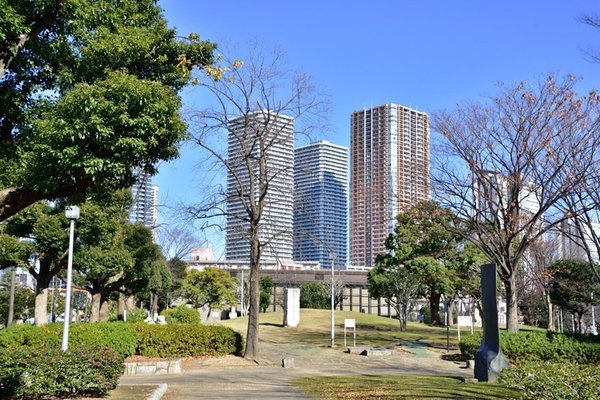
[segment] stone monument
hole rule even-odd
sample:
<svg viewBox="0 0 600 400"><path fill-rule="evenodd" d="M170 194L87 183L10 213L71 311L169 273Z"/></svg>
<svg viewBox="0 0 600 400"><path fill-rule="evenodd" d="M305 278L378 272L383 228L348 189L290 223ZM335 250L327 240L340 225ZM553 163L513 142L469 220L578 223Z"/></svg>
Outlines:
<svg viewBox="0 0 600 400"><path fill-rule="evenodd" d="M478 381L491 382L495 382L498 376L502 370L509 365L501 350L498 322L498 313L496 299L497 279L496 264L488 264L481 266L481 280L483 319L483 341L475 356L474 376Z"/></svg>
<svg viewBox="0 0 600 400"><path fill-rule="evenodd" d="M300 288L286 288L284 292L284 317L283 325L291 327L298 327L300 320Z"/></svg>

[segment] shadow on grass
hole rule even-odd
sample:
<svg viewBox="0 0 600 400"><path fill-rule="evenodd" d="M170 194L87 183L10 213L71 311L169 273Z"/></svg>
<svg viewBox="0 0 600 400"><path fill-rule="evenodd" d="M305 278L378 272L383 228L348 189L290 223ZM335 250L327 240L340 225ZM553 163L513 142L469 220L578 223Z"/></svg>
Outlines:
<svg viewBox="0 0 600 400"><path fill-rule="evenodd" d="M282 328L285 326L283 324L271 323L265 322L263 323L259 323L260 326L268 326Z"/></svg>

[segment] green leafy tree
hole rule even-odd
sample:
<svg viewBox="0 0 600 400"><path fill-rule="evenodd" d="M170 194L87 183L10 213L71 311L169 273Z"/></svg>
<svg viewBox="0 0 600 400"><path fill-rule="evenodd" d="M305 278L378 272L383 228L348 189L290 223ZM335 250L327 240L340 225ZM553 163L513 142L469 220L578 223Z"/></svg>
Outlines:
<svg viewBox="0 0 600 400"><path fill-rule="evenodd" d="M553 275L550 296L553 303L577 316L577 323L580 333L583 333L583 327L582 322L584 314L589 306L599 304L600 285L596 280L592 271L589 267L589 263L576 260L569 259L557 261L551 264L549 268Z"/></svg>
<svg viewBox="0 0 600 400"><path fill-rule="evenodd" d="M33 310L34 305L35 295L30 288L16 286L14 294L14 301L13 310L15 318L24 318L28 317L30 311ZM0 323L4 323L8 326L7 322L9 311L9 303L11 279L11 274L4 274L0 280Z"/></svg>
<svg viewBox="0 0 600 400"><path fill-rule="evenodd" d="M395 229L386 242L386 247L389 252L396 253L396 260L406 268L401 275L412 273L420 283L421 295L425 296L428 300L432 324L438 325L442 324L439 312L439 305L443 295L450 299L456 291L457 267L455 254L458 250L459 237L448 230L447 226L452 223L452 217L450 213L432 201L422 201L413 207L398 215Z"/></svg>
<svg viewBox="0 0 600 400"><path fill-rule="evenodd" d="M314 282L307 282L302 285L300 289L300 308L329 309L331 305L330 296L330 289L327 284Z"/></svg>
<svg viewBox="0 0 600 400"><path fill-rule="evenodd" d="M26 239L27 243L19 242L19 248L12 250L18 253L22 252L23 257L35 257L38 263L31 263L23 264L36 281L35 309L34 316L36 325L40 326L48 323L47 307L48 303L48 291L51 279L59 274L65 266L66 262L68 239L68 222L64 215L64 208L59 204L38 203L34 206L22 211L9 220L6 224L6 233L13 236L12 242L14 246L16 238Z"/></svg>
<svg viewBox="0 0 600 400"><path fill-rule="evenodd" d="M271 276L264 276L260 278L260 308L263 313L266 312L270 304L274 286L274 282Z"/></svg>
<svg viewBox="0 0 600 400"><path fill-rule="evenodd" d="M86 288L92 297L90 322L107 321L109 317L108 305L111 293L115 292L121 285L119 281L127 271L134 270L135 260L131 253L125 246L128 204L132 201L130 194L124 191L107 196L100 202L89 201L81 205L81 216L77 224L78 245L74 255L74 266L79 274L74 279L80 285Z"/></svg>
<svg viewBox="0 0 600 400"><path fill-rule="evenodd" d="M218 268L212 267L206 267L203 271L193 270L188 272L183 282L183 286L187 299L192 303L194 307L200 308L207 306L209 316L213 307L225 304L235 304L237 286L235 281L228 272Z"/></svg>
<svg viewBox="0 0 600 400"><path fill-rule="evenodd" d="M408 316L414 308L417 299L422 291L422 285L417 275L404 266L402 257L399 257L394 254L389 253L387 254L381 254L376 257L375 267L368 272L368 281L370 285L370 293L372 297L385 299L387 303L395 309L399 320L401 331L405 331L407 327Z"/></svg>
<svg viewBox="0 0 600 400"><path fill-rule="evenodd" d="M78 247L75 253L75 265L79 273L78 282L86 288L92 296L91 315L92 322L109 320L108 307L111 294L119 292L131 296L138 295L152 297L151 311L156 311L159 294L168 291L170 287L170 278L166 263L159 247L153 243L151 230L140 224L131 224L127 221L129 206L132 200L130 192L126 190L107 195L101 200L89 201L81 205L81 218L78 224Z"/></svg>
<svg viewBox="0 0 600 400"><path fill-rule="evenodd" d="M125 271L117 283L122 285L120 290L128 295L137 295L141 298L148 298L152 315L158 314L159 300L166 304L166 298L171 289L171 272L170 272L160 247L154 243L151 230L141 224L128 224L126 231L125 246L130 252L134 259L134 263L133 268Z"/></svg>
<svg viewBox="0 0 600 400"><path fill-rule="evenodd" d="M95 193L109 192L117 188L130 186L134 181L132 170L137 166L152 174L158 161L177 157L177 144L185 137L186 127L179 113L180 100L176 93L189 82L192 68L210 66L215 45L202 40L195 34L180 39L174 30L168 28L160 8L155 0L29 0L11 1L1 0L0 9L0 222L39 200L67 197L93 188Z"/></svg>

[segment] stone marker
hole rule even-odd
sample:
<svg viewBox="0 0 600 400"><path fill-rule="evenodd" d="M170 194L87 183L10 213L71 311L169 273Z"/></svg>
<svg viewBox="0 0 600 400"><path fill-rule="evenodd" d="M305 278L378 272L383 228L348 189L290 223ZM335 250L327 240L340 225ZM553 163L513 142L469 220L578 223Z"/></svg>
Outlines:
<svg viewBox="0 0 600 400"><path fill-rule="evenodd" d="M284 318L283 325L291 327L298 327L300 320L300 288L286 288L284 294Z"/></svg>
<svg viewBox="0 0 600 400"><path fill-rule="evenodd" d="M498 321L498 313L496 300L497 280L496 264L488 264L481 266L481 279L482 299L484 334L482 343L475 355L474 377L479 381L486 382L495 382L498 376L503 369L509 365L500 348L500 343Z"/></svg>
<svg viewBox="0 0 600 400"><path fill-rule="evenodd" d="M282 361L282 367L285 368L292 368L295 366L294 363L294 358L283 358Z"/></svg>

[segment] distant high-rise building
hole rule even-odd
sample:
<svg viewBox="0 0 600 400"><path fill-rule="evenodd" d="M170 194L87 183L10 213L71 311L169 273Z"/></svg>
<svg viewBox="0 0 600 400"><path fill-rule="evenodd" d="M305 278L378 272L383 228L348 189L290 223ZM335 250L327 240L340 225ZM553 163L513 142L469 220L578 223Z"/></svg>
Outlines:
<svg viewBox="0 0 600 400"><path fill-rule="evenodd" d="M263 245L261 256L263 260L292 260L293 198L294 178L293 174L294 158L294 120L287 116L262 110L231 120L229 127L228 150L228 162L227 195L226 249L225 254L227 260L249 260L250 256L248 213L240 197L250 195L250 176L246 161L251 162L254 169L253 178L258 178L260 174L258 156L262 146L266 155L266 170L268 189L264 201L264 207L259 227L259 237ZM254 195L259 196L259 183L254 182ZM248 157L243 153L247 152Z"/></svg>
<svg viewBox="0 0 600 400"><path fill-rule="evenodd" d="M429 123L427 114L403 106L389 103L385 105L353 112L351 118L351 195L350 218L351 223L350 238L351 265L372 267L377 254L385 252L385 239L392 232L397 214L411 207L419 201L428 199L430 187L429 166Z"/></svg>
<svg viewBox="0 0 600 400"><path fill-rule="evenodd" d="M319 141L296 149L294 160L294 250L293 255L295 261L319 261L322 268L330 269L333 261L335 268L344 268L347 261L348 231L348 148L332 144L326 141Z"/></svg>
<svg viewBox="0 0 600 400"><path fill-rule="evenodd" d="M158 192L159 188L157 185L153 185L151 176L140 169L136 169L134 173L137 177L137 181L132 188L132 194L134 201L129 217L130 222L135 223L141 223L145 226L151 229L155 228L157 221Z"/></svg>

